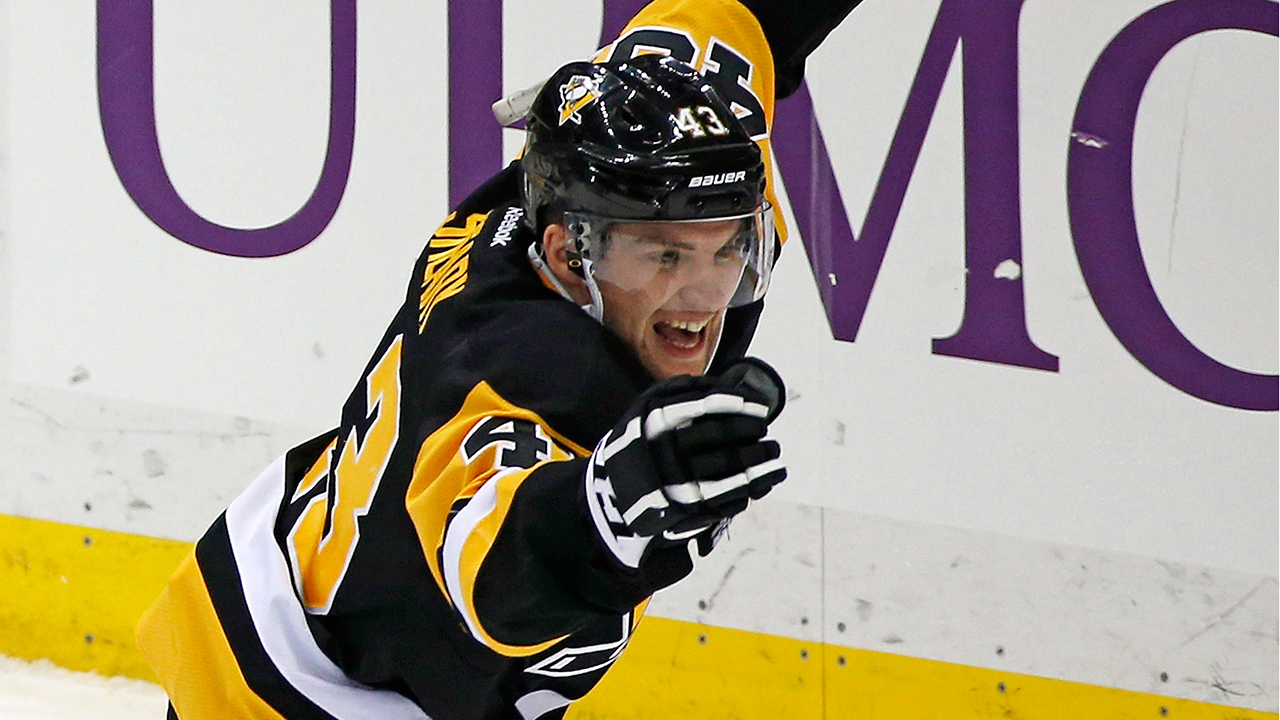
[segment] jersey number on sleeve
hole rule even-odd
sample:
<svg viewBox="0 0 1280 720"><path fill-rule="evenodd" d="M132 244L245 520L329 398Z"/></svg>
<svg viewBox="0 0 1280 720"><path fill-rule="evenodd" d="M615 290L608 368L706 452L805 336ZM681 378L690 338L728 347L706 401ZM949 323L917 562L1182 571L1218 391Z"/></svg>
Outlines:
<svg viewBox="0 0 1280 720"><path fill-rule="evenodd" d="M464 439L461 450L464 463L471 465L484 450L496 446L498 450L493 469L529 468L540 462L551 458L552 442L541 426L531 420L491 416L476 424Z"/></svg>
<svg viewBox="0 0 1280 720"><path fill-rule="evenodd" d="M400 370L402 337L396 337L365 379L368 416L359 428L353 427L342 444L335 466L330 470L331 454L326 452L295 491L294 500L317 488L317 483L328 483L323 492L317 492L288 535L288 544L297 588L308 610L319 613L328 612L360 538L358 518L368 512L399 434Z"/></svg>

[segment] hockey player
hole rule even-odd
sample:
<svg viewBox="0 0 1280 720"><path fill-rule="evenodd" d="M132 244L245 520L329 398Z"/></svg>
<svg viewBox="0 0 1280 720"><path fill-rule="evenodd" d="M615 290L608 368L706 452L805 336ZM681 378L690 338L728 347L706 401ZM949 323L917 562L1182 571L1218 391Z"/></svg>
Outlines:
<svg viewBox="0 0 1280 720"><path fill-rule="evenodd" d="M766 434L786 395L778 375L761 361L742 358L767 288L776 245L767 141L773 103L775 58L793 90L808 52L853 7L798 3L799 27L760 2L657 0L593 63L568 64L549 78L528 112L528 140L522 157L462 202L430 240L414 269L409 291L343 410L339 428L294 448L260 475L210 528L139 623L138 642L171 699L170 718L393 719L558 718L599 680L626 645L651 595L691 572L694 555L710 552L727 522L785 478L777 443Z"/></svg>

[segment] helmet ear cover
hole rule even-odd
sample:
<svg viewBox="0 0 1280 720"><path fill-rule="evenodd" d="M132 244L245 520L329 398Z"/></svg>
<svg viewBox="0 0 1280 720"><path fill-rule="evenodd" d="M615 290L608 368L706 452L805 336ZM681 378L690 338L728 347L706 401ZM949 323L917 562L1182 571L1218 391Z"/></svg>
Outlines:
<svg viewBox="0 0 1280 720"><path fill-rule="evenodd" d="M587 273L587 267L584 261L589 253L587 236L589 231L581 220L571 220L563 216L561 221L564 225L566 234L565 249L568 267L575 273L585 278Z"/></svg>
<svg viewBox="0 0 1280 720"><path fill-rule="evenodd" d="M583 260L584 250L583 246L584 244L581 239L571 235L566 239L565 249L567 264L572 271L581 276L585 276L585 270Z"/></svg>
<svg viewBox="0 0 1280 720"><path fill-rule="evenodd" d="M568 266L576 275L585 276L583 265L584 244L580 237L580 233L575 233L572 228L567 226L565 211L547 202L537 207L532 224L538 238L535 242L541 243L547 228L553 225L559 225L564 228L565 234L564 250ZM526 219L530 218L530 212L523 215Z"/></svg>

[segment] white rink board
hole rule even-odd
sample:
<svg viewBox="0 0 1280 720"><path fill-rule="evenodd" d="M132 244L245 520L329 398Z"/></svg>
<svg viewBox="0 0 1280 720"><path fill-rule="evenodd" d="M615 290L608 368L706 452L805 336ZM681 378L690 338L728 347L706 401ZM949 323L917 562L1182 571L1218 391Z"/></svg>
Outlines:
<svg viewBox="0 0 1280 720"><path fill-rule="evenodd" d="M1151 683L1162 664L1189 668L1177 676L1203 680L1217 662L1260 692L1216 701L1275 711L1275 625L1219 623L1166 662L1167 639L1184 640L1250 592L1274 613L1277 566L1277 414L1230 409L1193 398L1149 373L1121 346L1101 318L1081 275L1068 223L1065 176L1072 120L1083 82L1108 41L1156 2L1027 0L1018 31L1023 268L1028 333L1037 346L1061 358L1058 373L931 355L930 341L956 332L965 303L962 87L955 56L856 342L833 341L800 240L794 236L779 264L754 352L775 364L789 383L792 401L777 425L791 476L758 511L774 539L749 553L769 563L725 582L710 623L1199 699L1193 683L1178 691ZM228 258L187 246L154 226L125 193L107 155L96 98L94 5L20 1L4 5L4 154L0 249L0 512L190 541L276 453L330 426L406 288L413 260L447 209L445 3L360 4L356 136L350 180L336 216L317 240L295 253L272 259ZM1274 374L1279 364L1277 40L1254 32L1216 31L1189 39L1163 58L1145 91L1135 132L1134 202L1144 258L1160 301L1183 333L1215 360L1252 372ZM328 101L328 4L156 0L156 117L166 166L185 201L210 220L242 228L276 223L296 211L314 187L324 150ZM939 5L866 0L810 59L807 78L854 233L861 226ZM525 87L555 66L594 50L601 5L585 1L508 5L504 15L506 90ZM1058 576L1052 551L1131 570L1081 584L1072 644L1052 644ZM860 563L950 563L949 546L966 547L976 581L955 586L936 573L902 572L892 580L901 602L870 599ZM1124 617L1092 611L1126 599L1184 592L1202 572L1217 580L1209 598ZM893 622L852 640L832 635L836 616L854 628L862 600L894 611ZM848 553L824 555L826 586L794 558L838 540L847 525ZM782 576L798 596L779 606L750 601ZM936 622L963 640L914 639L897 628ZM1023 590L1015 614L982 586ZM657 614L691 620L689 604L661 598ZM714 571L670 592L693 602ZM1107 644L1109 629L1142 648L1127 654ZM853 520L815 531L813 514ZM993 659L998 642L1025 652ZM976 613L987 619L965 631L962 617Z"/></svg>
<svg viewBox="0 0 1280 720"><path fill-rule="evenodd" d="M1275 712L1277 692L1276 647L1278 589L1276 579L1168 561L785 503L770 497L731 526L729 538L684 581L658 593L649 611L662 617L824 643L1212 703Z"/></svg>

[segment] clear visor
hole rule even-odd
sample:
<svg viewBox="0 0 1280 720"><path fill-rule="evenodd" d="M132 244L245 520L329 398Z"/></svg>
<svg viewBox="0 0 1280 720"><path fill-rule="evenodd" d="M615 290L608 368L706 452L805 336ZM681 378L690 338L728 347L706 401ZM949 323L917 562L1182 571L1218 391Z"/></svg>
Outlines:
<svg viewBox="0 0 1280 720"><path fill-rule="evenodd" d="M747 214L722 218L670 221L634 221L611 219L582 213L566 213L565 222L571 243L580 249L585 277L599 285L624 292L645 294L648 305L674 311L711 312L750 303L765 296L773 263L773 215L768 202Z"/></svg>

